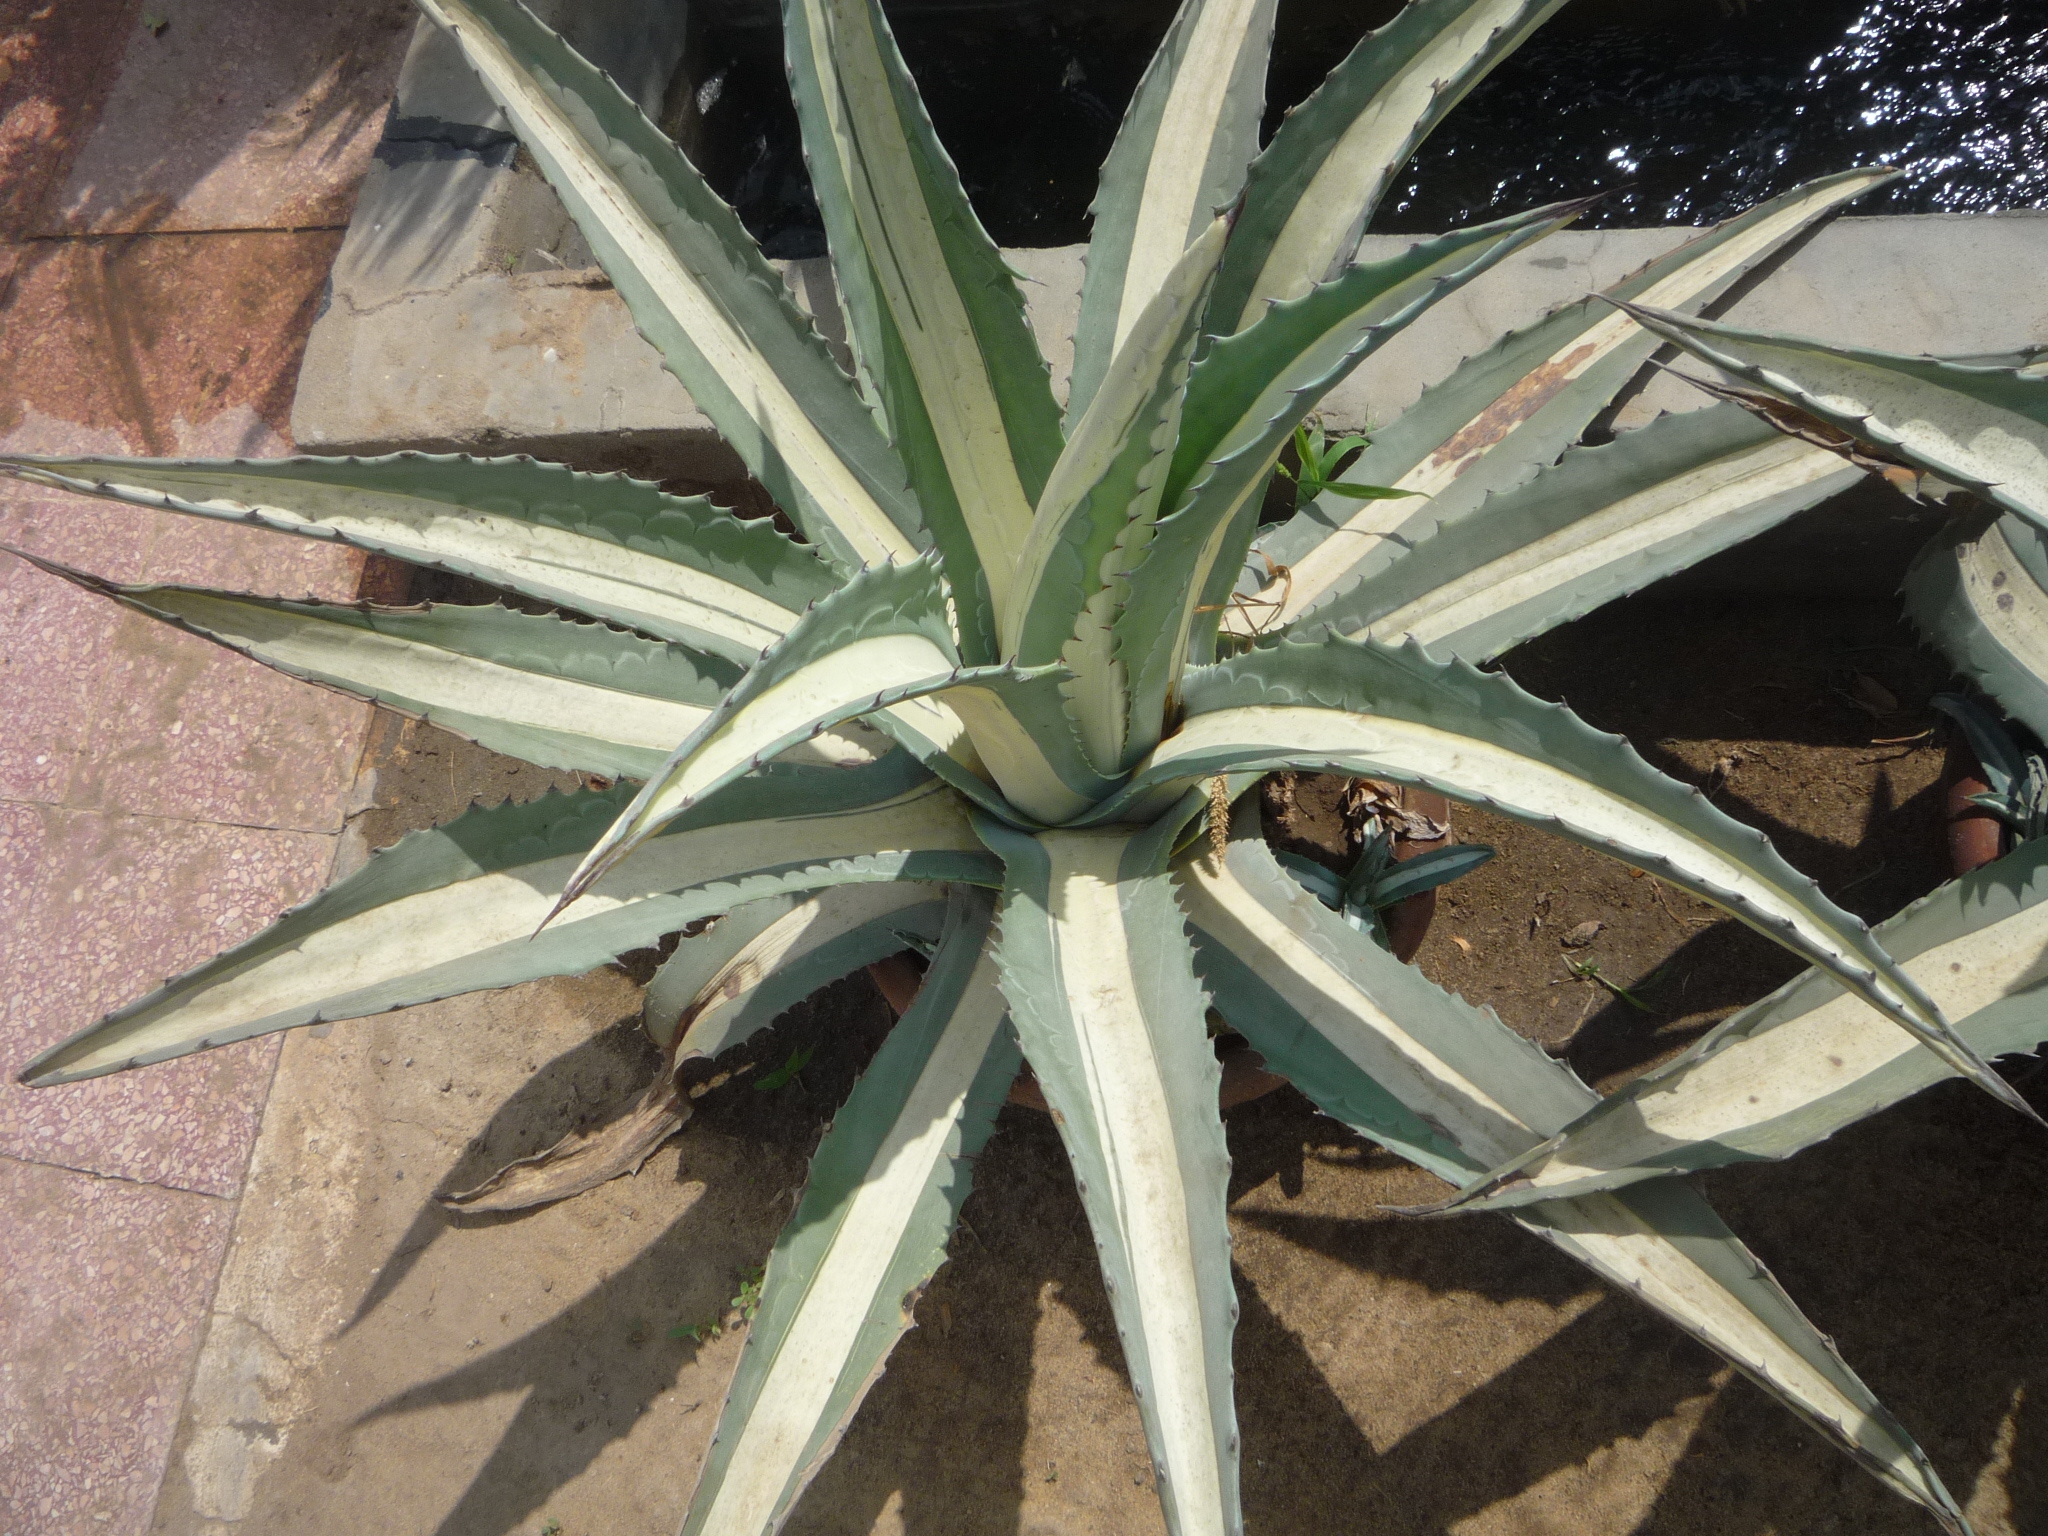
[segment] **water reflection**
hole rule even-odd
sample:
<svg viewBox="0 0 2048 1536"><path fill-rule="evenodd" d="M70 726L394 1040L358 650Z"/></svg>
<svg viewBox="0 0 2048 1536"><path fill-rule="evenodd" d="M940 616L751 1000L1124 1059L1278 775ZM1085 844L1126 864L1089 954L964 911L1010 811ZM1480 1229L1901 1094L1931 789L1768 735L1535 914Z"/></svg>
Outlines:
<svg viewBox="0 0 2048 1536"><path fill-rule="evenodd" d="M2034 0L1819 0L1805 5L1662 7L1654 20L1573 28L1574 5L1476 91L1418 156L1378 222L1383 229L1428 230L1600 186L1618 189L1590 224L1710 223L1811 177L1853 165L1889 164L1907 173L1899 183L1858 203L1857 212L1980 211L2048 205L2048 9Z"/></svg>
<svg viewBox="0 0 2048 1536"><path fill-rule="evenodd" d="M1449 116L1396 185L1374 227L1386 231L1429 232L1597 189L1615 189L1588 225L1709 224L1812 177L1860 164L1889 163L1908 173L1899 183L1856 204L1859 213L2048 207L2048 0L1574 0ZM1137 78L1173 11L1176 0L1010 0L965 6L957 0L888 0L902 46L978 212L1000 243L1027 247L1085 241L1097 169ZM695 49L701 79L721 84L703 100L699 162L774 256L820 255L824 245L784 80L774 6L766 0L705 0L706 29ZM1269 92L1268 132L1397 0L1282 0Z"/></svg>

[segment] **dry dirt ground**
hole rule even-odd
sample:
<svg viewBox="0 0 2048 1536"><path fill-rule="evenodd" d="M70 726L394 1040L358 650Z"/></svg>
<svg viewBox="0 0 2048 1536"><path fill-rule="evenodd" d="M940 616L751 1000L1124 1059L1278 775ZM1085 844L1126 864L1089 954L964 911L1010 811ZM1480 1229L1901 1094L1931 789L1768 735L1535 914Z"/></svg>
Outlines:
<svg viewBox="0 0 2048 1536"><path fill-rule="evenodd" d="M763 1067L815 1049L797 1080L767 1093L739 1073L638 1176L522 1217L450 1217L428 1201L601 1116L656 1066L636 1030L633 966L367 1021L291 1042L251 1189L272 1194L231 1259L223 1306L249 1327L260 1433L199 1392L157 1529L310 1536L664 1536L676 1527L745 1332L727 1308L792 1207L811 1147L891 1017L864 975L832 987L738 1054ZM1232 1217L1242 1317L1235 1344L1247 1527L1259 1536L1572 1533L1695 1536L1928 1533L1934 1527L1666 1324L1496 1218L1410 1222L1381 1209L1430 1198L1435 1181L1351 1136L1286 1089L1231 1112ZM1925 1445L1986 1536L2048 1532L2048 1138L1974 1092L1949 1085L1780 1165L1730 1169L1704 1181L1718 1206ZM788 1527L802 1536L1137 1536L1162 1530L1139 1426L1080 1208L1050 1123L1012 1106L982 1160L960 1233L902 1345ZM1942 879L1939 748L1926 698L1948 681L1884 598L1730 593L1706 581L1653 589L1510 657L1514 677L1632 739L1656 766L1704 786L1860 914L1881 918ZM1793 974L1785 955L1698 902L1558 840L1460 809L1457 835L1497 846L1499 858L1446 892L1420 964L1610 1089ZM443 818L469 798L538 793L549 776L388 721L376 837ZM1303 780L1277 836L1328 847L1339 837L1330 785ZM1568 971L1566 957L1591 962L1633 1001Z"/></svg>

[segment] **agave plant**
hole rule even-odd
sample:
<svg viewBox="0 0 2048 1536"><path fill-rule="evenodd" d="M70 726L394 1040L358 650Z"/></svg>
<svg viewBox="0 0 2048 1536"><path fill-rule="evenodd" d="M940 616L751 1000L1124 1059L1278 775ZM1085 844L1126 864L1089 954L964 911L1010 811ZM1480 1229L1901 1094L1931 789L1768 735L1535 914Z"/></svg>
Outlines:
<svg viewBox="0 0 2048 1536"><path fill-rule="evenodd" d="M1210 1006L1329 1114L1461 1186L1538 1152L1597 1102L1565 1067L1396 960L1277 864L1243 793L1266 771L1326 771L1431 788L1599 848L1712 901L1811 960L1886 1060L1916 1081L1958 1073L2025 1107L1982 1057L2004 1038L1951 1027L1929 987L1764 842L1609 738L1463 658L1480 658L1764 527L1857 472L1731 407L1564 452L1660 342L1630 315L1588 298L1457 367L1286 522L1260 533L1257 512L1280 453L1322 396L1433 301L1571 219L1579 204L1541 209L1354 262L1358 234L1415 143L1560 0L1419 0L1360 45L1261 150L1257 136L1275 0L1186 0L1137 92L1101 178L1069 398L1059 404L1010 275L973 214L874 0L786 0L787 57L856 366L845 374L731 212L630 100L514 0L419 0L450 31L582 228L643 331L803 536L637 483L514 459L6 460L33 483L342 542L486 581L530 600L524 607L359 608L65 577L300 677L407 712L529 761L629 782L470 813L404 841L255 938L37 1058L25 1080L63 1083L284 1029L588 968L696 925L650 989L649 1023L677 1063L731 1046L828 978L911 947L930 957L916 995L820 1144L802 1202L777 1245L686 1530L753 1533L777 1528L855 1410L939 1262L1007 1086L1028 1061L1056 1118L1088 1213L1172 1531L1240 1531L1224 1136ZM1513 1218L1704 1340L1952 1532L1966 1522L1924 1455L1689 1184L1658 1171L1518 1202ZM1853 172L1796 190L1686 244L1614 290L1666 313L1695 306L1885 173ZM512 1204L633 1166L688 1110L669 1075L618 1128L502 1174L471 1202Z"/></svg>
<svg viewBox="0 0 2048 1536"><path fill-rule="evenodd" d="M1911 357L1747 330L1624 302L1622 310L1718 373L1694 381L1791 443L1826 452L1915 496L1956 503L1949 525L1919 554L1904 584L1908 613L1926 636L2009 714L2038 735L2048 724L2048 359L2041 348L1974 357ZM1554 1198L1620 1190L1665 1177L1745 1160L1785 1158L1945 1077L1925 1053L1898 1049L1867 1009L1819 972L1810 972L1718 1027L1682 1055L1586 1112L1549 1139L1468 1184L1436 1210L1535 1208ZM1973 700L1946 694L1933 703L1959 723L1992 788L1972 798L2009 827L2019 847L1917 903L1876 930L1887 950L1960 1020L1956 1028L1985 1059L2037 1049L2048 1037L2043 957L2048 955L2048 845L2040 841L2048 770Z"/></svg>

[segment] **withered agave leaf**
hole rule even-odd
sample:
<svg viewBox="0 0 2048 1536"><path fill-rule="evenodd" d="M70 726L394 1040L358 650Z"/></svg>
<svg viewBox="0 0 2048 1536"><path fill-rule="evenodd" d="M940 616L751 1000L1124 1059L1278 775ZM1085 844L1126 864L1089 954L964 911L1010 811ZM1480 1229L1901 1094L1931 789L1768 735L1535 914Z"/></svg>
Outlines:
<svg viewBox="0 0 2048 1536"><path fill-rule="evenodd" d="M1622 305L1643 327L1750 386L1789 403L1857 443L1871 444L1881 456L1968 489L2039 525L2048 526L2048 377L2027 367L1961 362L1834 346L1800 337L1768 334L1680 315L1644 303Z"/></svg>

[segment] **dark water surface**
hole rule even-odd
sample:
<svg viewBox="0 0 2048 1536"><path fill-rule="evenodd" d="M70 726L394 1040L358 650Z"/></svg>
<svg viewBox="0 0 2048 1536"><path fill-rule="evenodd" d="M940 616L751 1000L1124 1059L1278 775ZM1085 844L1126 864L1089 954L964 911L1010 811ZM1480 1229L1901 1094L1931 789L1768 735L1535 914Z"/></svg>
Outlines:
<svg viewBox="0 0 2048 1536"><path fill-rule="evenodd" d="M1606 187L1618 190L1583 223L1591 227L1711 223L1810 177L1858 164L1896 165L1905 178L1856 205L1864 214L2048 207L2048 0L1574 0L1450 115L1394 187L1373 227L1386 232L1428 232ZM990 232L1005 246L1051 246L1086 240L1086 208L1126 100L1174 9L1170 1L899 0L888 8L934 119ZM776 9L753 0L713 0L693 51L705 132L699 152L708 174L775 256L817 255L823 247L782 70ZM1283 0L1270 84L1269 134L1284 108L1304 97L1365 31L1393 14L1388 0Z"/></svg>

